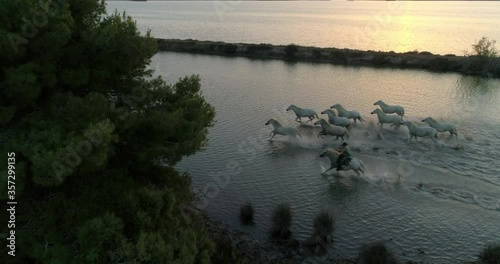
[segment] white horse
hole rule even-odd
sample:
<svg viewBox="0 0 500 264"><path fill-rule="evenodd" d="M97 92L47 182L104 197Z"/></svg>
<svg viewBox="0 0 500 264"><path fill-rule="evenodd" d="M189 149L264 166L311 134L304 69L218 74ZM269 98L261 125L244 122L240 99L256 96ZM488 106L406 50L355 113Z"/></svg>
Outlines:
<svg viewBox="0 0 500 264"><path fill-rule="evenodd" d="M351 124L348 118L344 117L339 117L334 111L330 109L327 109L323 111L322 110L321 114L327 114L328 116L328 122L333 125L344 127L350 129L350 124Z"/></svg>
<svg viewBox="0 0 500 264"><path fill-rule="evenodd" d="M307 117L310 119L306 122L312 121L315 117L319 119L318 115L317 114L313 109L305 108L301 108L296 106L292 104L286 110L286 111L293 110L293 111L296 115L296 117L295 121L300 122L302 116L303 117Z"/></svg>
<svg viewBox="0 0 500 264"><path fill-rule="evenodd" d="M355 158L351 158L350 162L348 164L344 165L340 168L344 171L352 170L359 176L361 171L364 175L366 169L365 168L364 163L360 160ZM330 168L326 170L323 174L335 168L337 168L337 162L338 156L336 152L327 149L321 153L320 156L321 157L327 156L330 160Z"/></svg>
<svg viewBox="0 0 500 264"><path fill-rule="evenodd" d="M371 114L377 114L378 120L380 121L376 124L380 124L381 127L383 127L383 124L387 123L391 123L391 127L395 126L399 127L401 124L401 117L400 117L396 115L389 115L385 114L382 110L378 109L376 109L372 111Z"/></svg>
<svg viewBox="0 0 500 264"><path fill-rule="evenodd" d="M314 123L314 125L321 125L322 129L323 130L318 133L318 138L321 136L323 139L323 135L329 135L334 136L337 138L334 140L338 140L339 136L344 142L344 136L347 136L348 140L350 137L350 135L346 128L336 126L332 126L327 123L324 119L320 119L320 120Z"/></svg>
<svg viewBox="0 0 500 264"><path fill-rule="evenodd" d="M276 134L287 136L292 136L296 138L302 138L302 137L296 128L292 127L287 127L283 126L277 121L271 118L265 124L265 125L269 125L270 123L273 127L273 129L270 133L271 139L271 141Z"/></svg>
<svg viewBox="0 0 500 264"><path fill-rule="evenodd" d="M410 137L408 141L409 143L414 136L418 142L418 137L424 137L428 136L432 139L435 144L437 144L437 139L436 141L437 134L437 130L431 127L418 127L411 122L406 120L401 122L402 125L406 125L408 127L410 136Z"/></svg>
<svg viewBox="0 0 500 264"><path fill-rule="evenodd" d="M398 105L389 105L385 104L382 100L379 100L373 104L375 105L379 105L384 113L388 114L395 113L400 116L401 116L401 120L404 115L404 111L405 112L403 107Z"/></svg>
<svg viewBox="0 0 500 264"><path fill-rule="evenodd" d="M335 104L330 107L332 109L336 109L338 112L338 116L341 117L345 117L349 119L353 119L356 124L358 119L362 124L364 121L359 112L355 111L349 111L344 108L343 107L343 106L339 104Z"/></svg>
<svg viewBox="0 0 500 264"><path fill-rule="evenodd" d="M455 125L448 123L441 123L437 121L430 117L428 117L422 120L422 122L425 122L429 124L431 126L430 127L434 128L439 132L449 132L451 137L454 135L455 135L458 137L457 131Z"/></svg>

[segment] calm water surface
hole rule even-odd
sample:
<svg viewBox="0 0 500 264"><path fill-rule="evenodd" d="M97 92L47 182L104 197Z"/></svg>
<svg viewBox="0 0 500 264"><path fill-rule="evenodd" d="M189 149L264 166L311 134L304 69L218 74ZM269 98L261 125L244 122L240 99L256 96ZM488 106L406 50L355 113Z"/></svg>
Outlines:
<svg viewBox="0 0 500 264"><path fill-rule="evenodd" d="M232 42L284 44L296 43L301 45L404 52L416 50L444 54L449 53L463 55L464 50L471 50L471 44L484 36L500 41L500 4L494 1L488 2L467 1L453 2L449 1L441 2L418 2L350 1L294 2L200 1L173 2L169 1L148 2L108 2L108 9L110 13L116 10L125 11L137 20L139 29L143 32L150 28L154 37L208 40Z"/></svg>
<svg viewBox="0 0 500 264"><path fill-rule="evenodd" d="M326 64L292 63L176 53L158 53L151 66L166 79L172 82L180 77L194 73L201 75L204 96L217 110L217 123L209 132L209 144L205 150L183 160L177 168L191 173L194 189L207 197L203 206L212 217L249 232L257 239L266 239L272 207L281 202L288 202L294 211L293 231L296 238L305 239L311 234L313 216L321 209L328 209L336 215L334 252L343 257L355 257L361 244L382 240L403 260L421 260L427 263L454 263L458 260L472 260L485 243L498 240L500 236L500 81L410 70L397 70L334 66ZM329 165L326 159L318 157L324 145L335 146L331 139L317 139L318 127L294 122L294 115L284 110L292 103L321 111L336 103L342 103L346 108L359 110L367 122L353 127L353 136L348 142L353 146L354 155L365 162L368 171L365 177L357 177L351 172L343 172L341 177L325 176L320 175ZM379 99L406 107L406 118L421 125L420 119L429 116L457 124L459 137L450 139L448 135L440 135L438 148L428 138L407 144L408 132L405 127L382 130L383 139L379 139L370 112L376 107L372 104ZM270 118L275 118L284 125L297 126L304 137L297 142L277 135L272 143L268 139L271 129L263 124ZM250 200L256 209L256 226L240 226L238 218L240 204ZM419 254L418 249L422 249L426 254Z"/></svg>

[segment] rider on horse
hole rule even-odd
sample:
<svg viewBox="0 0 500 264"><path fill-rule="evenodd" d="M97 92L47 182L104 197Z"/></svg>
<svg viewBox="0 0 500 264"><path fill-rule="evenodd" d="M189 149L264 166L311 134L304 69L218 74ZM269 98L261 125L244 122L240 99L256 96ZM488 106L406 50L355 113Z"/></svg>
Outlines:
<svg viewBox="0 0 500 264"><path fill-rule="evenodd" d="M334 150L337 154L338 155L337 162L337 171L339 171L342 169L342 165L347 165L350 160L351 156L351 152L349 147L347 143L344 142L338 149Z"/></svg>

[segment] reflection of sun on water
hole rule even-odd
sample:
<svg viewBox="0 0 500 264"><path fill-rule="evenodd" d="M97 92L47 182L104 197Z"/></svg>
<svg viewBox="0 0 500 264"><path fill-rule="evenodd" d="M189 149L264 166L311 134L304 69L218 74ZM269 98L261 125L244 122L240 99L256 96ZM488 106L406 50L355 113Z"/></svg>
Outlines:
<svg viewBox="0 0 500 264"><path fill-rule="evenodd" d="M414 17L409 15L405 15L400 18L401 29L400 30L394 37L393 43L397 43L397 47L395 51L398 52L403 52L410 51L412 47L413 47L417 46L415 42L416 42L415 34L413 33L414 21Z"/></svg>

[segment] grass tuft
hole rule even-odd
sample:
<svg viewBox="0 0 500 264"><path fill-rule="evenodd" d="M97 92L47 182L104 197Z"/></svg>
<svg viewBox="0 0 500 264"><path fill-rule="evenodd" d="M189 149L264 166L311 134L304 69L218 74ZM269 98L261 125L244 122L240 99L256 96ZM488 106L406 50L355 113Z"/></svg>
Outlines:
<svg viewBox="0 0 500 264"><path fill-rule="evenodd" d="M382 242L377 242L372 244L364 245L361 249L359 256L359 263L370 264L396 264L397 262L393 255L386 247Z"/></svg>
<svg viewBox="0 0 500 264"><path fill-rule="evenodd" d="M483 248L479 255L479 257L480 263L485 264L500 264L500 243L491 243L493 244L489 244Z"/></svg>
<svg viewBox="0 0 500 264"><path fill-rule="evenodd" d="M252 224L254 220L253 216L255 211L251 203L247 202L247 203L241 206L240 211L240 218L241 222L245 225Z"/></svg>
<svg viewBox="0 0 500 264"><path fill-rule="evenodd" d="M292 213L289 205L284 203L276 206L272 214L272 219L271 236L275 238L286 239L291 238L291 233L290 229L292 220Z"/></svg>

